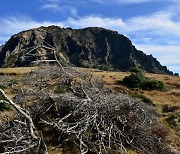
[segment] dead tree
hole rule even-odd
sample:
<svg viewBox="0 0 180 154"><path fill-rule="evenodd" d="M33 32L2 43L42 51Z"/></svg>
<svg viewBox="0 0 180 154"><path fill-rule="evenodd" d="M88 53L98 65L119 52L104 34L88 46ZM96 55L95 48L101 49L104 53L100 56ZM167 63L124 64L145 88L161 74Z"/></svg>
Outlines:
<svg viewBox="0 0 180 154"><path fill-rule="evenodd" d="M153 106L149 106L140 100L129 97L131 96L120 94L113 94L107 89L103 85L101 81L97 80L89 74L81 71L76 68L70 68L66 67L63 72L58 66L45 66L41 69L36 71L29 77L25 77L24 82L34 93L37 97L39 104L35 103L33 108L32 106L30 110L31 113L41 126L46 127L50 127L58 134L62 134L55 139L56 146L60 146L62 147L67 146L67 142L76 145L79 149L81 153L87 153L91 152L100 153L127 153L126 147L130 147L135 149L144 153L164 153L168 151L167 153L171 153L165 143L165 138L166 134L159 136L158 134L154 133L156 129L161 129L158 123L158 117ZM64 89L58 92L58 93L54 91L55 86L61 88L62 84Z"/></svg>

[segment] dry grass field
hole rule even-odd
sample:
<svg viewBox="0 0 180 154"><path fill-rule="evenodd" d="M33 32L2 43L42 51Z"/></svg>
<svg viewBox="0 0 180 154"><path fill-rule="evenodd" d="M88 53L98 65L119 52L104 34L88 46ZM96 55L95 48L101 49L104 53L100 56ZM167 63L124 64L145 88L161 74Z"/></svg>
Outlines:
<svg viewBox="0 0 180 154"><path fill-rule="evenodd" d="M126 86L118 85L117 82L119 80L123 80L124 77L129 75L132 73L126 72L118 72L102 71L94 69L92 69L89 71L93 72L93 75L99 77L105 82L106 86L113 90L114 91L130 94L133 93L137 93L142 94L153 100L153 102L158 106L156 107L160 108L165 105L178 106L180 107L180 77L167 75L160 74L156 74L146 73L145 76L156 80L161 81L166 84L165 85L167 90L163 91L159 91L155 90L151 91L141 90L131 90L125 87ZM83 68L82 70L88 70Z"/></svg>
<svg viewBox="0 0 180 154"><path fill-rule="evenodd" d="M123 85L118 84L117 80L123 80L124 77L129 75L132 73L128 72L119 72L103 71L95 69L93 69L79 68L83 71L86 71L91 73L94 77L98 77L102 79L104 82L106 87L108 87L112 92L117 93L119 92L127 94L134 95L133 96L137 94L139 95L143 95L152 100L154 104L155 104L160 115L162 115L162 123L166 126L167 126L171 133L171 140L173 140L177 143L180 143L180 133L179 126L178 129L174 129L165 119L169 116L176 114L176 116L179 116L180 107L180 77L167 75L146 73L145 76L157 80L161 81L165 84L166 88L166 90L162 91L152 90L152 91L136 89L130 89ZM33 70L38 69L38 67L24 67L20 68L4 68L0 69L0 78L2 78L9 75L15 77L13 78L18 78L22 75L30 72ZM171 108L175 107L175 110L164 112L163 109L166 105L167 106ZM10 89L7 89L6 92L11 99L14 95L12 94ZM51 152L49 153L57 152L58 148L53 150L53 147L51 147ZM135 152L133 151L129 151L129 154L135 154ZM7 114L12 116L14 112L8 113L7 111ZM177 121L178 126L180 121ZM57 153L61 153L60 151Z"/></svg>
<svg viewBox="0 0 180 154"><path fill-rule="evenodd" d="M125 87L126 86L118 85L117 82L119 80L123 80L124 77L129 75L132 73L126 72L119 72L103 71L95 69L91 69L81 68L82 71L86 71L90 72L96 77L98 77L102 79L105 83L105 85L113 91L115 92L130 93L137 92L144 95L153 100L153 101L157 106L161 106L169 104L169 105L176 106L180 106L180 77L167 75L159 74L154 74L146 73L146 76L151 78L157 80L164 82L166 86L167 90L165 91L159 91L155 90L151 91L139 90L131 90ZM39 69L36 67L22 67L20 68L4 68L0 69L0 74L2 78L3 76L1 75L11 75L15 77L33 71L31 70Z"/></svg>
<svg viewBox="0 0 180 154"><path fill-rule="evenodd" d="M37 67L21 67L17 68L1 68L0 71L0 75L15 75L13 76L17 75L20 75L30 72L35 69L37 69Z"/></svg>

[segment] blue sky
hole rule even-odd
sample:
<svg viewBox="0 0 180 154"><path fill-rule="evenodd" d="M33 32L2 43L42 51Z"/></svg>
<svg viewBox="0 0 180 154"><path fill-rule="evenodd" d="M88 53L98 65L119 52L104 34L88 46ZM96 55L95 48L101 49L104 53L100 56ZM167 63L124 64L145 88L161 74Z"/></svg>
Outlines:
<svg viewBox="0 0 180 154"><path fill-rule="evenodd" d="M151 54L160 61L161 65L166 65L169 69L180 74L180 0L0 0L0 44L4 44L10 37L12 35L24 30L41 26L57 25L63 27L81 28L95 26L103 27L118 31L121 34L123 34L131 39L136 48L143 51L147 54Z"/></svg>

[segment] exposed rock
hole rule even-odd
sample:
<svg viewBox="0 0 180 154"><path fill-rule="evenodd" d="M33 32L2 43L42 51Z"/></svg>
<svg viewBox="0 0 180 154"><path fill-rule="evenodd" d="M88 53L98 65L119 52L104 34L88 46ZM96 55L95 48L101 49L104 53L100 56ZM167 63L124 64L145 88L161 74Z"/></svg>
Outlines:
<svg viewBox="0 0 180 154"><path fill-rule="evenodd" d="M53 50L48 48L52 46L56 49L58 56L61 60L64 65L71 64L76 66L97 68L107 70L114 70L127 71L133 67L138 67L148 72L157 73L172 74L166 67L161 65L157 60L150 55L146 55L141 51L137 50L128 38L123 35L118 34L118 32L102 28L94 27L86 28L82 29L62 28L55 26L51 26L47 27L41 27L22 32L18 34L12 36L8 42L3 46L0 52L0 66L3 67L30 66L34 62L40 60L54 60L54 55Z"/></svg>

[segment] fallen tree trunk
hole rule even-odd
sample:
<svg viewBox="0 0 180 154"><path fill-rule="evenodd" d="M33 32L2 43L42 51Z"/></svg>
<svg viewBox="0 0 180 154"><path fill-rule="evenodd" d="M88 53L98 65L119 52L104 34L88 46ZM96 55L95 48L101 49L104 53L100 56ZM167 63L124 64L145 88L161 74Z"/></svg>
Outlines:
<svg viewBox="0 0 180 154"><path fill-rule="evenodd" d="M33 139L38 139L38 137L39 136L35 135L34 131L35 127L32 119L30 116L29 114L28 116L28 111L27 111L24 109L20 107L10 99L8 97L5 93L4 90L0 89L0 95L2 95L4 99L5 100L12 106L13 106L14 109L16 109L16 111L22 115L24 117L25 117L28 122L28 127L30 134Z"/></svg>

